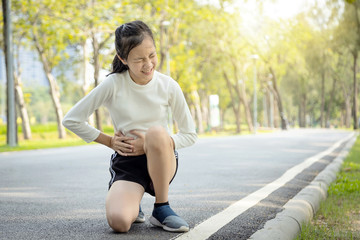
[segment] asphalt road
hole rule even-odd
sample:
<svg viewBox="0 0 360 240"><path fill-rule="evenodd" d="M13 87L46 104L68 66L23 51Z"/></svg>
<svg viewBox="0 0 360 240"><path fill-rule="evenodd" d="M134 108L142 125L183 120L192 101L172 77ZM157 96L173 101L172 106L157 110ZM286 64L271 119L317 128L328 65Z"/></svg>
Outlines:
<svg viewBox="0 0 360 240"><path fill-rule="evenodd" d="M147 220L144 224L134 224L127 234L116 234L107 225L105 214L105 201L110 175L108 171L111 150L99 145L87 145L87 146L8 153L0 153L0 239L175 239L179 234L166 232L149 224L148 220L152 210L153 198L146 193L141 204ZM341 139L349 135L349 132L336 130L308 130L291 130L269 134L200 139L194 146L179 150L179 171L170 188L169 200L174 210L186 220L192 228L228 207L233 203L240 200L277 179L289 169L301 163L306 159L328 149ZM334 157L341 147L333 152L286 184L237 217L213 234L209 239L246 239L263 226L266 221L274 217L277 212L281 211L283 205L314 178Z"/></svg>

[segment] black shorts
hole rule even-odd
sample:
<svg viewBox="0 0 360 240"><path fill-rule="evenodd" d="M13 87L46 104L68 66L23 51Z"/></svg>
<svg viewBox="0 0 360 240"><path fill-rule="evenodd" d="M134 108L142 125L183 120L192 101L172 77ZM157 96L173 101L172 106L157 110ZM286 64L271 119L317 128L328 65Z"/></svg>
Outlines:
<svg viewBox="0 0 360 240"><path fill-rule="evenodd" d="M134 156L122 156L115 152L111 157L110 166L109 170L111 175L111 179L109 183L109 189L115 181L124 180L134 182L139 184L143 186L146 192L153 196L155 196L154 188L148 171L147 164L147 159L146 155ZM172 182L177 172L178 166L178 155L177 151L174 151L175 156L176 160L176 170L174 175L169 184Z"/></svg>

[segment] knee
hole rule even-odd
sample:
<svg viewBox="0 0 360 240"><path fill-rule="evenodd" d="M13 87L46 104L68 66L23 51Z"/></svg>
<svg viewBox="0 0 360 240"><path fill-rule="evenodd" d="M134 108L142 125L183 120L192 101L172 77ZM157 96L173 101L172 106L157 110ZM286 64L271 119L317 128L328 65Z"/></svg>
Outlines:
<svg viewBox="0 0 360 240"><path fill-rule="evenodd" d="M158 148L162 149L164 145L168 143L169 135L167 131L161 126L155 126L148 129L145 136L145 145L148 149L149 147L154 148Z"/></svg>
<svg viewBox="0 0 360 240"><path fill-rule="evenodd" d="M115 213L110 213L107 218L109 226L116 232L125 233L129 231L131 227L132 221L129 216L124 216L123 214Z"/></svg>

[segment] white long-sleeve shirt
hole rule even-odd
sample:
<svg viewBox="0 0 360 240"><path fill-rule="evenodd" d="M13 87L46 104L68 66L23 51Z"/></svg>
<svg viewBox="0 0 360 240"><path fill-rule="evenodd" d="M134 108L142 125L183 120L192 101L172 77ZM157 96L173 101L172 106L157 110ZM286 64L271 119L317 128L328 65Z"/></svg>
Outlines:
<svg viewBox="0 0 360 240"><path fill-rule="evenodd" d="M111 116L115 131L121 131L124 135L135 137L129 133L132 130L138 130L144 132L149 128L156 125L162 126L170 132L168 128L168 109L170 106L174 119L178 124L179 132L170 136L174 139L175 148L178 149L192 145L197 139L194 123L187 104L181 89L177 82L169 77L156 71L155 72L152 80L145 85L139 85L134 82L127 71L120 74L116 73L110 75L101 83L75 105L65 116L63 120L63 125L87 142L92 142L99 136L100 131L87 123L87 120L92 113L102 105L107 108Z"/></svg>

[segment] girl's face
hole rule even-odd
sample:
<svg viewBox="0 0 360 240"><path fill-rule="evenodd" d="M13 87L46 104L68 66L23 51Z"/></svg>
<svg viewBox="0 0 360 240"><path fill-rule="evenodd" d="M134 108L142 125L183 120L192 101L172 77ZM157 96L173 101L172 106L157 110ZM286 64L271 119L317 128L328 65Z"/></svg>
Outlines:
<svg viewBox="0 0 360 240"><path fill-rule="evenodd" d="M152 38L148 36L146 36L140 45L132 49L129 53L127 60L120 59L122 62L129 67L129 72L130 76L134 82L138 84L143 85L147 84L153 77L156 66L158 61L155 47Z"/></svg>

